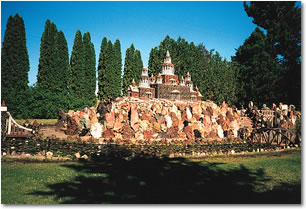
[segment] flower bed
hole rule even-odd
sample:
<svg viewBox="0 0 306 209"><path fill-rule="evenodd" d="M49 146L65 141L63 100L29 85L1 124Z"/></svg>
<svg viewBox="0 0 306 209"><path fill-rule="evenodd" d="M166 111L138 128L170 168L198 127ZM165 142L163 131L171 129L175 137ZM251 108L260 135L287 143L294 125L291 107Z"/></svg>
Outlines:
<svg viewBox="0 0 306 209"><path fill-rule="evenodd" d="M94 140L90 142L73 141L54 139L39 139L35 140L31 139L10 138L8 139L2 139L2 143L1 147L2 155L36 155L50 157L75 157L78 152L78 156L86 156L92 159L102 157L108 158L110 157L121 158L143 156L168 157L193 155L194 156L204 156L214 154L229 154L247 152L252 152L268 150L275 150L279 147L273 145L269 145L256 143L242 142L236 142L232 143L224 142L223 143L217 142L210 142L203 140L184 140L180 141L176 140L170 141L164 140L151 142L147 141L139 140L132 144L130 141L121 141L105 140L99 143Z"/></svg>

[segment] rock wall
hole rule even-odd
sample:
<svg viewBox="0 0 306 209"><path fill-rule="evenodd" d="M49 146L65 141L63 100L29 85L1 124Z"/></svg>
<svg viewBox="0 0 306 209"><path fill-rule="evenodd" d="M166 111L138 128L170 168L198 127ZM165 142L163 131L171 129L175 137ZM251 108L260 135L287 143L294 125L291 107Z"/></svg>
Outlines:
<svg viewBox="0 0 306 209"><path fill-rule="evenodd" d="M79 124L81 116L87 112L91 121L91 127L90 132L93 137L98 138L109 138L125 140L126 139L150 140L167 138L178 139L213 138L234 137L238 137L238 130L243 127L241 120L239 111L234 110L224 103L221 107L210 101L195 102L187 101L174 101L162 99L155 99L151 100L143 98L123 97L113 102L109 111L104 116L97 114L96 108L89 108L85 111L77 112L69 111L69 113ZM104 118L104 120L99 122L98 118Z"/></svg>

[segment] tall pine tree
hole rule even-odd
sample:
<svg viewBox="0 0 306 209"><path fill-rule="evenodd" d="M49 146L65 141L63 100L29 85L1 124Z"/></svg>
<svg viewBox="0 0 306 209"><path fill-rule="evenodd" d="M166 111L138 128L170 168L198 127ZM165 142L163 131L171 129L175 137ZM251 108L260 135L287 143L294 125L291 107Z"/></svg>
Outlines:
<svg viewBox="0 0 306 209"><path fill-rule="evenodd" d="M55 52L55 58L56 66L55 70L54 77L49 79L51 79L56 78L56 82L53 87L56 91L62 92L67 95L68 89L69 68L69 58L67 41L66 40L63 31L59 31L56 36L55 39L55 43L56 47Z"/></svg>
<svg viewBox="0 0 306 209"><path fill-rule="evenodd" d="M49 90L52 89L57 89L57 83L59 78L57 77L56 76L57 61L56 52L56 42L55 44L57 33L58 33L57 28L55 24L49 20L47 20L45 24L45 28L41 38L40 53L37 78L37 84L40 88Z"/></svg>
<svg viewBox="0 0 306 209"><path fill-rule="evenodd" d="M7 23L1 52L1 93L2 101L5 101L8 108L15 118L19 118L23 116L23 104L25 93L28 89L28 83L29 61L28 53L26 45L26 40L25 27L23 19L17 13L14 17L10 16Z"/></svg>
<svg viewBox="0 0 306 209"><path fill-rule="evenodd" d="M115 98L114 86L116 81L116 76L114 70L114 53L112 41L108 40L107 47L106 46L105 61L106 69L105 74L106 86L104 87L105 91L105 93L103 99L105 99L108 97Z"/></svg>
<svg viewBox="0 0 306 209"><path fill-rule="evenodd" d="M157 47L155 47L151 49L149 57L148 66L149 73L150 75L153 74L155 76L159 74L160 72L161 74L161 65L159 55L159 51Z"/></svg>
<svg viewBox="0 0 306 209"><path fill-rule="evenodd" d="M86 86L84 90L85 92L86 98L85 98L90 106L95 104L96 97L95 93L96 89L96 59L94 47L93 43L91 41L90 33L88 32L84 33L83 37L84 53L85 73Z"/></svg>
<svg viewBox="0 0 306 209"><path fill-rule="evenodd" d="M278 56L284 72L282 76L281 88L274 90L282 93L283 97L283 102L295 104L297 106L301 106L301 7L297 5L295 1L275 1L253 2L251 1L249 5L245 1L244 6L249 17L253 17L253 22L267 31L267 38L274 44L272 45Z"/></svg>
<svg viewBox="0 0 306 209"><path fill-rule="evenodd" d="M105 36L102 40L100 50L98 65L98 98L101 99L106 98L107 96L105 90L105 86L107 85L106 78L106 53L107 43L107 39Z"/></svg>
<svg viewBox="0 0 306 209"><path fill-rule="evenodd" d="M133 70L134 74L133 77L136 83L138 84L140 79L143 67L143 63L141 58L141 54L139 50L136 50L134 56L134 65L135 63L134 72Z"/></svg>
<svg viewBox="0 0 306 209"><path fill-rule="evenodd" d="M74 40L73 48L70 60L70 76L69 89L71 93L75 98L82 99L86 99L86 80L84 56L84 48L82 39L82 35L80 31L81 30L77 30Z"/></svg>
<svg viewBox="0 0 306 209"><path fill-rule="evenodd" d="M134 74L135 66L135 61L134 56L135 52L135 48L133 44L131 44L131 45L126 51L125 62L124 66L123 83L123 94L126 95L127 95L127 89L133 79L133 78L137 80L138 78L134 78L135 73Z"/></svg>
<svg viewBox="0 0 306 209"><path fill-rule="evenodd" d="M273 46L266 36L263 31L258 28L256 28L249 38L245 40L244 44L237 49L236 56L233 57L233 61L239 63L239 82L241 86L240 89L239 100L243 102L246 105L249 101L253 101L256 105L269 104L280 102L281 96L279 92L280 86L279 82L281 75L281 70L275 53L273 53Z"/></svg>
<svg viewBox="0 0 306 209"><path fill-rule="evenodd" d="M114 91L114 95L117 97L121 96L122 90L122 61L121 46L120 41L117 39L114 44L114 63L115 61L114 68L115 80Z"/></svg>

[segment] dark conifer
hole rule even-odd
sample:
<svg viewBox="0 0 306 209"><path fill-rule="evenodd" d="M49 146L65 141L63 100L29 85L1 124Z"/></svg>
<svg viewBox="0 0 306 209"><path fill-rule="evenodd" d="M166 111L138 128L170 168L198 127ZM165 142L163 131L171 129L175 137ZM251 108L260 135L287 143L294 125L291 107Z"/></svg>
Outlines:
<svg viewBox="0 0 306 209"><path fill-rule="evenodd" d="M141 58L141 54L139 50L136 50L134 56L135 62L134 60L135 65L133 78L138 85L140 79L143 67L143 63Z"/></svg>
<svg viewBox="0 0 306 209"><path fill-rule="evenodd" d="M126 95L127 93L127 89L133 79L140 79L138 78L134 78L135 72L134 74L135 66L135 61L134 56L135 52L135 48L133 44L131 44L131 46L126 50L125 63L124 67L123 82L123 94Z"/></svg>
<svg viewBox="0 0 306 209"><path fill-rule="evenodd" d="M45 29L43 33L41 38L40 55L38 68L37 81L37 85L41 88L50 90L51 89L57 88L57 86L58 78L54 75L56 75L57 61L56 54L56 47L55 40L58 32L55 24L49 20L47 20L45 24Z"/></svg>
<svg viewBox="0 0 306 209"><path fill-rule="evenodd" d="M25 27L23 19L17 13L14 17L10 16L7 23L1 52L1 99L5 101L8 107L10 112L16 117L22 117L22 113L24 108L23 104L25 93L28 89L28 83L29 61L28 53L26 45L26 40Z"/></svg>
<svg viewBox="0 0 306 209"><path fill-rule="evenodd" d="M55 37L56 51L55 50L56 64L55 73L53 74L53 78L49 78L52 79L56 79L56 83L53 87L56 91L65 92L67 93L68 88L69 70L69 58L67 42L64 35L63 31L59 31Z"/></svg>
<svg viewBox="0 0 306 209"><path fill-rule="evenodd" d="M115 61L114 68L114 72L116 77L115 80L116 80L114 88L115 89L115 93L114 93L116 97L117 97L121 96L122 90L122 61L121 46L120 41L117 39L114 44L114 63Z"/></svg>
<svg viewBox="0 0 306 209"><path fill-rule="evenodd" d="M73 95L77 98L81 99L85 99L86 97L85 89L87 84L86 83L85 67L84 56L84 49L82 39L82 35L80 31L81 30L77 30L74 40L73 48L70 60L70 70L71 78L69 84L69 89L72 94Z"/></svg>
<svg viewBox="0 0 306 209"><path fill-rule="evenodd" d="M106 97L105 87L107 84L105 78L106 80L106 54L107 43L107 39L105 36L102 40L100 50L98 65L98 98L101 99Z"/></svg>
<svg viewBox="0 0 306 209"><path fill-rule="evenodd" d="M96 89L96 59L94 47L93 43L91 41L90 33L88 32L83 35L84 54L85 70L85 75L86 85L85 90L86 100L88 101L88 105L94 105L95 103L96 97L95 93Z"/></svg>

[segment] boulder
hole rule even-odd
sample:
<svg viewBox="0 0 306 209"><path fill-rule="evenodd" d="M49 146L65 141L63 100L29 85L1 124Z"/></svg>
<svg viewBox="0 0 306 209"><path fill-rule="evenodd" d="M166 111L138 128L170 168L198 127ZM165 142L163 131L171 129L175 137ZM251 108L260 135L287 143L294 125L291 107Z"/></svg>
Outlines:
<svg viewBox="0 0 306 209"><path fill-rule="evenodd" d="M153 130L156 134L157 133L161 132L161 127L160 123L156 122L154 122L153 125Z"/></svg>
<svg viewBox="0 0 306 209"><path fill-rule="evenodd" d="M191 126L186 126L183 130L183 131L186 135L188 139L194 139L194 134Z"/></svg>
<svg viewBox="0 0 306 209"><path fill-rule="evenodd" d="M145 113L143 113L140 118L141 120L145 120L149 121L149 118L147 114Z"/></svg>
<svg viewBox="0 0 306 209"><path fill-rule="evenodd" d="M131 104L131 114L130 116L131 126L135 132L138 132L139 130L139 119L137 110L137 106L135 104Z"/></svg>
<svg viewBox="0 0 306 209"><path fill-rule="evenodd" d="M190 120L192 118L192 114L189 107L186 107L186 109L187 119Z"/></svg>
<svg viewBox="0 0 306 209"><path fill-rule="evenodd" d="M167 128L170 128L171 127L173 122L170 116L169 115L165 115L165 117Z"/></svg>
<svg viewBox="0 0 306 209"><path fill-rule="evenodd" d="M146 131L148 127L148 121L144 120L142 121L140 121L139 125L140 123L140 129L141 127L142 131Z"/></svg>
<svg viewBox="0 0 306 209"><path fill-rule="evenodd" d="M123 120L123 116L121 114L120 116L118 115L115 120L115 122L113 130L116 130L114 131L121 129L122 127L122 122L121 121Z"/></svg>
<svg viewBox="0 0 306 209"><path fill-rule="evenodd" d="M154 108L155 108L155 113L157 114L161 114L162 113L162 109L160 105L158 104L156 104Z"/></svg>
<svg viewBox="0 0 306 209"><path fill-rule="evenodd" d="M218 132L218 137L220 138L224 138L224 132L221 126L222 125L218 125L218 127L217 132L218 130L217 134Z"/></svg>
<svg viewBox="0 0 306 209"><path fill-rule="evenodd" d="M162 109L161 114L163 115L167 115L168 111L168 107L163 106Z"/></svg>
<svg viewBox="0 0 306 209"><path fill-rule="evenodd" d="M130 139L134 137L134 132L130 125L128 124L124 124L122 128L122 135L123 139Z"/></svg>
<svg viewBox="0 0 306 209"><path fill-rule="evenodd" d="M171 119L173 123L172 125L174 126L178 126L179 120L177 116L174 112L171 112L170 115Z"/></svg>
<svg viewBox="0 0 306 209"><path fill-rule="evenodd" d="M153 132L149 130L146 131L145 130L143 134L144 138L144 139L148 140L153 138L152 134L153 136Z"/></svg>
<svg viewBox="0 0 306 209"><path fill-rule="evenodd" d="M171 108L171 112L172 112L177 116L178 111L179 111L176 105L174 103Z"/></svg>
<svg viewBox="0 0 306 209"><path fill-rule="evenodd" d="M178 126L173 126L167 129L167 135L171 138L177 138L179 136L178 133Z"/></svg>
<svg viewBox="0 0 306 209"><path fill-rule="evenodd" d="M193 117L195 120L195 121L199 121L200 117L201 116L196 113L195 114L194 112Z"/></svg>
<svg viewBox="0 0 306 209"><path fill-rule="evenodd" d="M202 110L200 105L201 104L198 103L194 104L190 107L192 107L192 113L194 114L198 114L198 115L202 114Z"/></svg>
<svg viewBox="0 0 306 209"><path fill-rule="evenodd" d="M102 137L103 128L102 124L101 124L97 122L93 124L92 123L90 130L91 135L95 138L99 138Z"/></svg>
<svg viewBox="0 0 306 209"><path fill-rule="evenodd" d="M114 127L115 117L115 113L113 112L109 113L107 113L105 114L106 128L112 128Z"/></svg>
<svg viewBox="0 0 306 209"><path fill-rule="evenodd" d="M182 111L181 120L183 121L187 121L188 120L186 111L184 110Z"/></svg>
<svg viewBox="0 0 306 209"><path fill-rule="evenodd" d="M103 132L103 137L106 138L114 138L114 134L112 129L109 128L107 129Z"/></svg>

